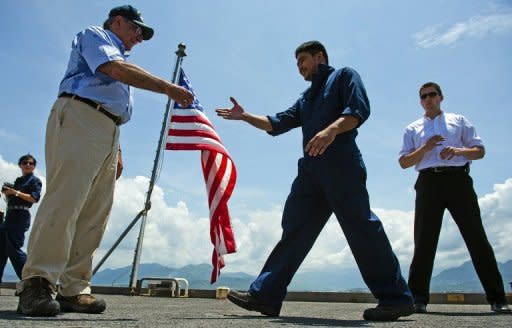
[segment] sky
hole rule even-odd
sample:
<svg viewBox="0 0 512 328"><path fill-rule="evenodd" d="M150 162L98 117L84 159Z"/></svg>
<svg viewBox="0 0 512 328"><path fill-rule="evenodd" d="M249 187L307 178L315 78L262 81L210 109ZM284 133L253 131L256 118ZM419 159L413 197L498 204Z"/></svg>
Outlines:
<svg viewBox="0 0 512 328"><path fill-rule="evenodd" d="M336 68L348 66L358 70L367 89L372 111L370 118L359 130L358 142L368 170L367 184L372 208L380 217L406 276L413 252L414 183L417 175L413 168L402 170L397 163L405 126L422 116L418 88L428 80L441 84L444 93L443 110L462 114L474 124L486 147L486 157L472 163L471 172L481 208L484 225L499 262L511 260L512 228L511 115L512 60L512 2L504 0L484 1L443 0L421 1L392 0L372 1L282 0L155 1L130 1L141 12L145 22L156 30L153 39L136 46L128 60L163 78L171 79L176 57L174 53L181 41L187 46L183 66L205 111L232 157L238 172L238 179L229 206L239 252L225 256L225 271L257 274L281 233L280 221L284 203L297 170L297 161L302 153L300 128L275 138L242 122L226 121L215 116L214 108L230 106L229 96L234 96L246 110L259 115L273 114L287 109L309 85L298 73L293 51L304 41L319 40L326 46L331 65ZM21 173L16 161L22 154L31 153L39 160L36 173L45 183L44 140L46 121L65 70L73 36L88 26L102 24L111 8L126 3L115 1L23 1L5 0L0 2L0 12L4 13L0 25L2 76L0 83L2 105L0 109L0 180L12 182ZM173 267L210 262L212 247L209 240L208 206L198 152L165 152L147 221L141 259L142 263L154 262ZM125 170L116 185L114 205L104 238L95 258L96 264L143 207L167 100L163 95L136 89L133 117L120 129ZM331 218L300 270L304 271L353 270L356 266L343 234L335 218ZM469 260L469 254L451 217L446 213L435 262L434 274ZM101 268L115 268L131 265L139 228L137 224Z"/></svg>

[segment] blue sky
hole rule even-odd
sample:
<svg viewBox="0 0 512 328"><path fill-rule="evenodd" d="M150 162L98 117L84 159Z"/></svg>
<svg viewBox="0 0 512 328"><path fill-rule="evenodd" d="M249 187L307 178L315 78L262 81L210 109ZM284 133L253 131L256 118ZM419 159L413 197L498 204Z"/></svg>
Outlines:
<svg viewBox="0 0 512 328"><path fill-rule="evenodd" d="M401 170L396 160L405 126L423 114L418 97L418 86L427 81L437 81L446 97L442 105L443 110L464 114L475 126L486 146L486 157L472 165L472 172L487 231L499 261L510 260L512 182L510 141L512 66L512 5L510 1L351 1L225 1L192 1L132 1L155 31L154 39L134 47L130 61L159 76L170 79L178 43L183 42L188 46L183 66L206 112L233 158L238 170L238 180L230 205L239 251L226 257L227 270L256 274L279 236L282 207L296 172L296 163L301 154L301 137L299 129L275 138L240 122L224 121L214 115L214 108L229 106L229 96L233 96L248 110L257 114L272 114L287 108L308 85L297 72L293 50L301 43L314 38L326 46L332 67L351 66L359 72L366 86L372 109L371 118L361 127L358 139L368 170L368 185L372 208L380 215L406 274L412 252L412 232L415 170ZM23 1L6 0L0 3L4 17L0 22L2 77L0 84L2 103L0 125L0 178L11 181L20 173L15 164L21 154L31 152L39 161L38 174L44 178L44 134L47 117L66 68L72 36L89 25L101 25L111 8L125 3L114 1ZM208 262L211 250L208 240L208 214L205 191L197 152L166 152L150 214L142 258L142 262L158 262L171 266ZM118 184L112 217L97 258L103 254L142 207L151 171L166 102L164 96L136 89L134 114L131 121L122 127L121 133L125 170ZM328 267L355 268L354 263L339 226L331 220L304 264L303 270L317 270ZM443 227L435 270L460 264L470 258L455 226L448 215ZM133 231L105 267L130 266L138 229Z"/></svg>

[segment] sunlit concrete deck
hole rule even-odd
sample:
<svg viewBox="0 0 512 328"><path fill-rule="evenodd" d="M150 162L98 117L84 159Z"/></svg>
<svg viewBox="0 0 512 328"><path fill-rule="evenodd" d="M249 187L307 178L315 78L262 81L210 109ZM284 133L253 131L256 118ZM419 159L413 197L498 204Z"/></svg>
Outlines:
<svg viewBox="0 0 512 328"><path fill-rule="evenodd" d="M127 288L94 288L94 292L101 295L107 302L107 310L101 315L68 313L62 314L54 318L37 318L18 316L15 311L18 299L14 294L14 290L9 286L1 289L0 304L0 327L215 327L369 327L512 327L512 315L499 315L491 312L488 304L467 304L470 303L482 303L483 295L477 294L457 294L458 296L449 298L444 294L445 302L437 303L461 302L448 304L429 304L429 314L415 314L395 322L369 322L362 319L362 313L367 307L374 307L373 298L367 294L335 293L290 293L284 305L279 318L269 318L254 312L249 312L232 305L229 301L215 299L215 291L189 290L189 298L130 296ZM444 299L441 294L436 296L440 300Z"/></svg>

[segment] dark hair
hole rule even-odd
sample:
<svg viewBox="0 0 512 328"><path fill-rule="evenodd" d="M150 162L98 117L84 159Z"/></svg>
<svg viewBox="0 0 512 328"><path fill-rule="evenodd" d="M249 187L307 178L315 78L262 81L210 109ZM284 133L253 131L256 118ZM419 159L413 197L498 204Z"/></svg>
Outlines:
<svg viewBox="0 0 512 328"><path fill-rule="evenodd" d="M115 17L109 17L108 20L107 18L103 24L103 29L108 30L110 30Z"/></svg>
<svg viewBox="0 0 512 328"><path fill-rule="evenodd" d="M318 52L322 52L326 61L326 64L328 64L328 55L326 50L324 46L318 41L309 41L304 43L297 47L295 51L295 57L297 57L299 53L303 52L307 52L312 55L314 55L318 53Z"/></svg>
<svg viewBox="0 0 512 328"><path fill-rule="evenodd" d="M37 162L35 158L31 155L29 154L25 154L27 155L24 155L19 158L18 165L21 165L23 161L28 161L26 160L32 159L34 163L34 167L36 166Z"/></svg>
<svg viewBox="0 0 512 328"><path fill-rule="evenodd" d="M424 83L421 87L420 86L419 93L421 97L421 91L425 88L430 87L434 87L441 97L442 98L444 98L440 87L437 83L433 82L426 82L428 83Z"/></svg>

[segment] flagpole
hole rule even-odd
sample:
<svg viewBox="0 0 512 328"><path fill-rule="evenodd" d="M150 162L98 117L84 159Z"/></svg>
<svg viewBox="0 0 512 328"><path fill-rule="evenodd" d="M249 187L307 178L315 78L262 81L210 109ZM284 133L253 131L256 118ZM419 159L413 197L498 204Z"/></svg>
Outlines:
<svg viewBox="0 0 512 328"><path fill-rule="evenodd" d="M175 101L168 97L168 100L164 117L162 124L162 127L158 144L151 177L148 190L143 214L138 238L133 261L132 269L130 277L130 286L133 294L137 284L137 276L139 268L142 246L147 218L147 212L151 206L151 197L156 178L162 150L165 144L165 136L169 119L170 111ZM172 82L177 85L179 77L179 72L183 58L186 56L185 50L186 46L182 43L179 43L178 50L174 53L177 55Z"/></svg>
<svg viewBox="0 0 512 328"><path fill-rule="evenodd" d="M168 98L160 135L150 181L146 197L144 208L132 221L111 248L100 261L93 271L94 275L139 219L142 217L140 229L134 256L130 278L130 286L133 295L137 282L137 275L139 268L140 258L143 240L147 217L147 213L151 207L151 196L157 176L162 149L165 144L165 136L170 118L170 110L174 105L174 100ZM172 83L177 84L182 61L186 54L185 50L186 48L185 44L179 43L178 49L175 53L177 57L173 74Z"/></svg>

